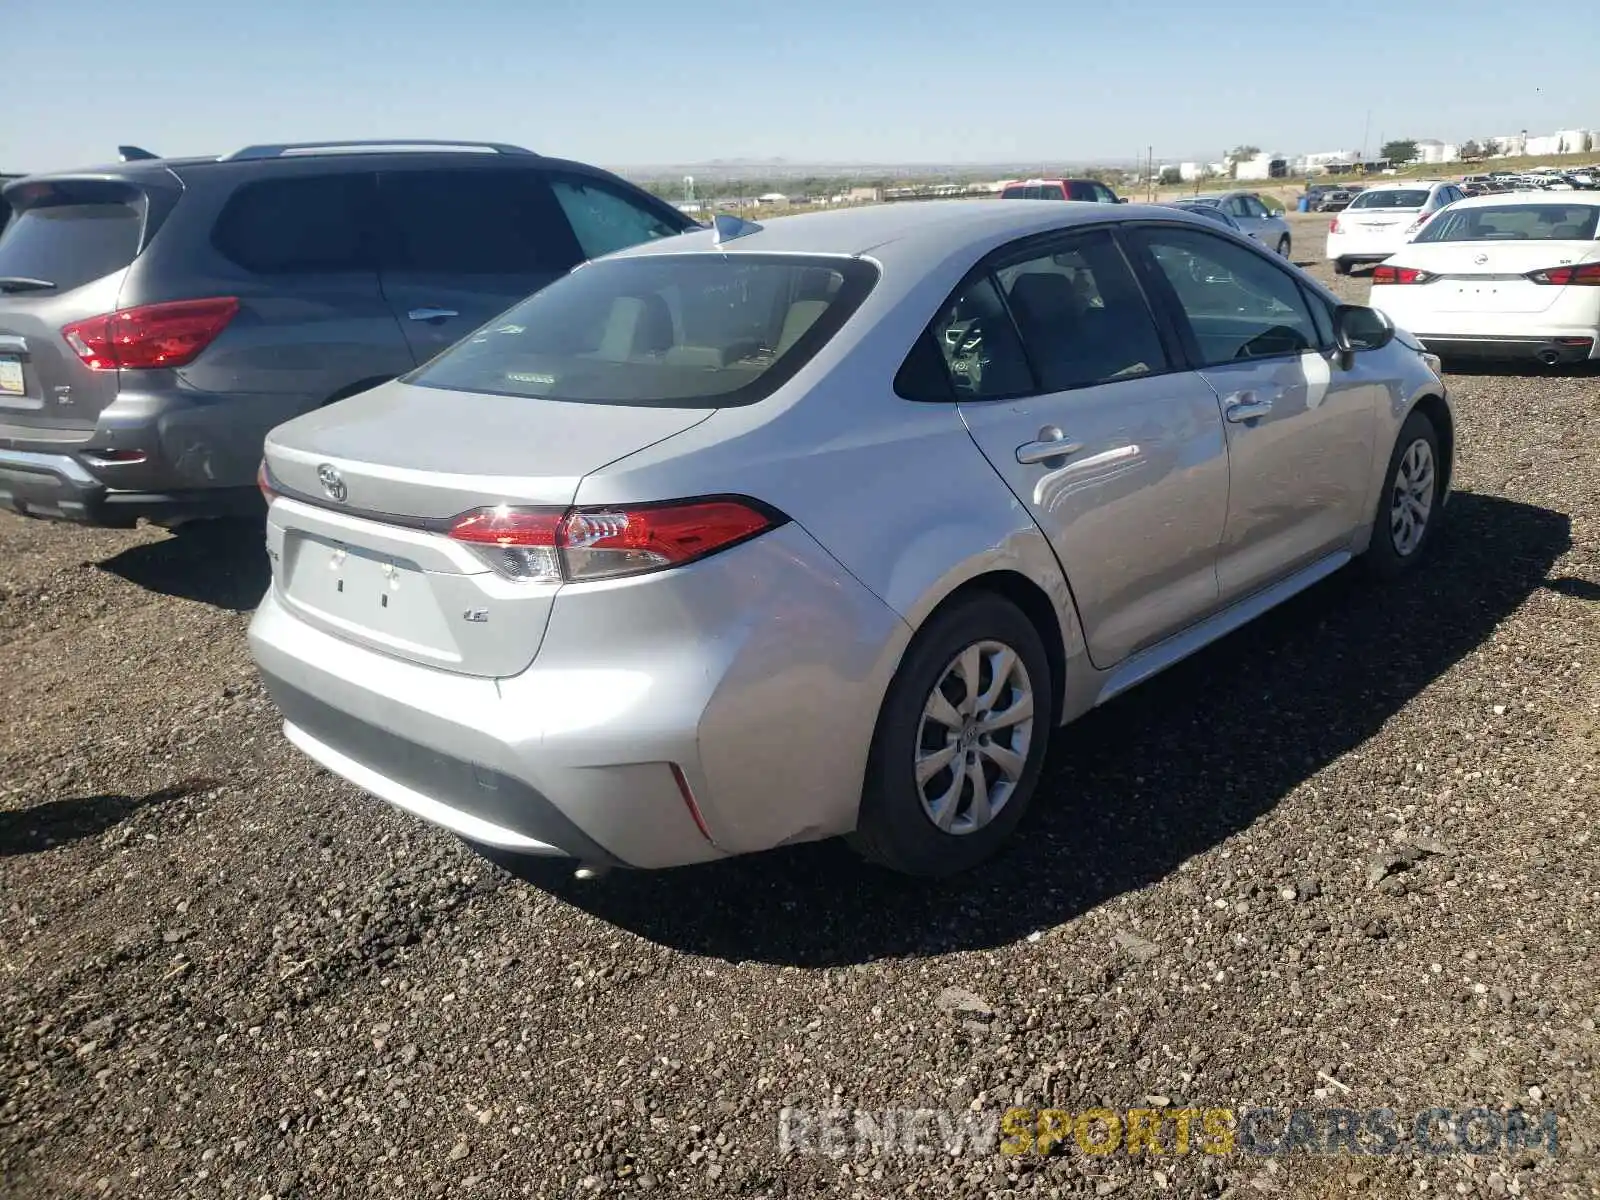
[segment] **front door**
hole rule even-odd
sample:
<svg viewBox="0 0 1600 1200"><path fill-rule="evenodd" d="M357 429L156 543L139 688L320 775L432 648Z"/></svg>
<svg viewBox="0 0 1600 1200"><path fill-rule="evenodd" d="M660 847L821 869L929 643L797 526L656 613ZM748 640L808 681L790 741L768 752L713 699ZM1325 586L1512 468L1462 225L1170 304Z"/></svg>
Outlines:
<svg viewBox="0 0 1600 1200"><path fill-rule="evenodd" d="M383 292L409 342L416 363L425 362L528 295L563 275L583 257L543 175L534 169L421 169L384 171L378 182L387 233L380 261Z"/></svg>
<svg viewBox="0 0 1600 1200"><path fill-rule="evenodd" d="M1389 383L1358 355L1351 369L1340 368L1331 352L1331 320L1325 303L1309 294L1277 259L1202 230L1153 225L1136 231L1134 240L1146 250L1148 274L1178 312L1191 357L1221 402L1227 438L1231 482L1227 521L1217 562L1222 603L1229 603L1351 543L1353 532L1372 515L1365 511L1372 469L1377 406L1386 401Z"/></svg>
<svg viewBox="0 0 1600 1200"><path fill-rule="evenodd" d="M1107 230L1035 239L965 285L934 327L957 387L962 415L977 445L1051 541L1074 593L1091 658L1102 669L1198 620L1217 606L1215 554L1226 516L1228 481L1225 443L1216 395L1198 375L1174 368L1176 348L1165 344L1118 242Z"/></svg>

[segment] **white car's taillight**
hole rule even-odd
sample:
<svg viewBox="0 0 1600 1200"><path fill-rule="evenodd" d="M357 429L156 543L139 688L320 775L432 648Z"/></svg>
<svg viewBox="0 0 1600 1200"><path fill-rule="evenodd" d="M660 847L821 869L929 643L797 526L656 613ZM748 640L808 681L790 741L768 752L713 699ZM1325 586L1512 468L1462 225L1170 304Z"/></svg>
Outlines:
<svg viewBox="0 0 1600 1200"><path fill-rule="evenodd" d="M785 522L787 518L767 506L743 497L713 497L657 504L566 509L502 506L467 512L454 520L448 536L472 547L491 567L510 578L534 582L566 582L622 577L684 565L748 540Z"/></svg>

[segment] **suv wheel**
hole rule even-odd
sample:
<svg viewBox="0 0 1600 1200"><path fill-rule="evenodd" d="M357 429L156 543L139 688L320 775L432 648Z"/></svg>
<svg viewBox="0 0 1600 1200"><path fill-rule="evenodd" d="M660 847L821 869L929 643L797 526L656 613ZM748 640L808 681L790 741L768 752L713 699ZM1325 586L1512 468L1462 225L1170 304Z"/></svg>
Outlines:
<svg viewBox="0 0 1600 1200"><path fill-rule="evenodd" d="M858 827L850 841L863 856L904 874L931 877L948 876L975 866L996 852L1021 820L1035 790L1053 721L1053 683L1040 635L1026 616L1010 602L990 594L960 602L934 616L913 641L884 701L870 754Z"/></svg>

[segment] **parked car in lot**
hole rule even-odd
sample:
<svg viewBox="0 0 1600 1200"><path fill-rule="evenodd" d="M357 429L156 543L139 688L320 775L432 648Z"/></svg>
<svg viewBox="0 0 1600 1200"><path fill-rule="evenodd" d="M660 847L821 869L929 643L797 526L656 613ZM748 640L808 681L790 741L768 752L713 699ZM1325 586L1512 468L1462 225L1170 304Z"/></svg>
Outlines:
<svg viewBox="0 0 1600 1200"><path fill-rule="evenodd" d="M1320 212L1334 212L1341 211L1349 206L1355 194L1344 188L1331 188L1323 191L1318 197L1313 207L1313 211Z"/></svg>
<svg viewBox="0 0 1600 1200"><path fill-rule="evenodd" d="M1092 179L1029 179L1009 182L1003 186L1000 195L1000 199L1024 199L1065 200L1099 203L1126 203L1125 199L1118 197L1112 189L1101 181Z"/></svg>
<svg viewBox="0 0 1600 1200"><path fill-rule="evenodd" d="M1445 206L1463 198L1463 194L1456 185L1437 181L1410 181L1377 185L1366 189L1352 201L1348 208L1330 223L1325 254L1338 274L1348 274L1355 265L1384 261Z"/></svg>
<svg viewBox="0 0 1600 1200"><path fill-rule="evenodd" d="M1600 358L1600 197L1568 192L1479 197L1454 204L1373 273L1372 303L1438 354L1535 359L1547 366Z"/></svg>
<svg viewBox="0 0 1600 1200"><path fill-rule="evenodd" d="M1288 258L1292 247L1291 233L1283 209L1266 204L1256 192L1234 191L1226 193L1198 195L1192 198L1194 203L1219 208L1233 219L1247 236L1276 251L1281 257Z"/></svg>
<svg viewBox="0 0 1600 1200"><path fill-rule="evenodd" d="M1244 236L1243 231L1234 219L1219 207L1192 200L1177 200L1166 202L1168 206L1190 212L1211 222L1220 225Z"/></svg>
<svg viewBox="0 0 1600 1200"><path fill-rule="evenodd" d="M32 515L125 526L142 517L164 524L260 507L253 482L265 432L283 420L407 372L514 302L591 256L692 227L679 211L604 171L501 145L386 143L250 147L222 158L173 160L133 157L113 166L25 178L4 189L17 214L0 241L0 506Z"/></svg>
<svg viewBox="0 0 1600 1200"><path fill-rule="evenodd" d="M1250 240L1171 208L950 201L837 211L718 228L641 245L574 270L407 376L274 429L262 465L272 583L251 624L250 646L295 746L365 790L478 843L599 863L661 868L845 833L872 859L914 874L943 875L985 860L1014 830L1033 793L1051 730L1155 674L1360 556L1383 578L1413 569L1425 553L1450 489L1454 421L1444 387L1420 348L1371 309L1351 306Z"/></svg>

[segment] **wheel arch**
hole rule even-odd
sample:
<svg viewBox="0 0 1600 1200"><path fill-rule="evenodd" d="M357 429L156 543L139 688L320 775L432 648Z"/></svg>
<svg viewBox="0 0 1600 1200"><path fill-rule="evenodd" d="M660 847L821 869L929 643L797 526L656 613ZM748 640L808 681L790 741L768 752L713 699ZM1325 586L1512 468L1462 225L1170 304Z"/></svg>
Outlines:
<svg viewBox="0 0 1600 1200"><path fill-rule="evenodd" d="M1450 408L1442 396L1432 393L1425 393L1412 405L1412 411L1423 413L1433 424L1440 448L1444 478L1442 494L1446 494L1453 485L1454 477L1456 432L1454 418Z"/></svg>

